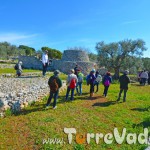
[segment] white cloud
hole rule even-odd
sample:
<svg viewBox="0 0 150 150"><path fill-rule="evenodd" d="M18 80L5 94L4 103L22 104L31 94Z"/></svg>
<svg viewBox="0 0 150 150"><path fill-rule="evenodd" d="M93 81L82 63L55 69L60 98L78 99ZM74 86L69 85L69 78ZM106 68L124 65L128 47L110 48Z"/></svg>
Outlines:
<svg viewBox="0 0 150 150"><path fill-rule="evenodd" d="M0 32L0 42L5 42L3 41L11 42L15 42L15 43L20 41L23 40L27 40L28 38L28 40L32 38L37 36L37 34L29 34L31 35L16 33L3 33L1 34Z"/></svg>

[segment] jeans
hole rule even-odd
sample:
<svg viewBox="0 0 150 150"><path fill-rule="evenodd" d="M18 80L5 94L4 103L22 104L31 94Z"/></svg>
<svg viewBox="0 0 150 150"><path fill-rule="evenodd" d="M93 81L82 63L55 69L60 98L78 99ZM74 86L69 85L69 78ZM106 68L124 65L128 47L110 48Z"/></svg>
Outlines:
<svg viewBox="0 0 150 150"><path fill-rule="evenodd" d="M74 92L75 88L73 89L72 89L69 87L67 87L66 100L68 100L68 97L71 89L71 95L70 100L73 100L74 98Z"/></svg>
<svg viewBox="0 0 150 150"><path fill-rule="evenodd" d="M58 91L54 93L50 91L50 95L47 102L46 106L49 106L53 97L54 97L53 107L57 106L56 105L58 96L59 90Z"/></svg>
<svg viewBox="0 0 150 150"><path fill-rule="evenodd" d="M103 94L106 98L107 95L107 91L108 93L109 86L104 86L104 90Z"/></svg>
<svg viewBox="0 0 150 150"><path fill-rule="evenodd" d="M44 67L44 63L43 66L43 75L44 77L47 71L48 63L46 63Z"/></svg>
<svg viewBox="0 0 150 150"><path fill-rule="evenodd" d="M146 83L147 78L146 80L146 78L141 78L142 84L143 85L147 84Z"/></svg>
<svg viewBox="0 0 150 150"><path fill-rule="evenodd" d="M78 94L79 93L81 96L82 92L82 82L78 82L76 86L76 90ZM78 89L79 86L79 91Z"/></svg>
<svg viewBox="0 0 150 150"><path fill-rule="evenodd" d="M99 83L97 83L93 86L96 86L96 92L98 92L99 88Z"/></svg>
<svg viewBox="0 0 150 150"><path fill-rule="evenodd" d="M148 79L148 83L150 86L150 76Z"/></svg>

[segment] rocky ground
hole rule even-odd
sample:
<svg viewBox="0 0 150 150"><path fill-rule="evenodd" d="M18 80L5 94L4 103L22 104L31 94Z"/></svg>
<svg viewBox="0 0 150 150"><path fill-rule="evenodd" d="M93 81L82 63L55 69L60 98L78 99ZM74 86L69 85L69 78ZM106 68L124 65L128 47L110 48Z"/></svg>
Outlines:
<svg viewBox="0 0 150 150"><path fill-rule="evenodd" d="M0 112L1 116L3 116L5 111L6 110L10 108L14 113L20 111L22 108L35 101L37 101L42 97L46 96L49 92L49 88L47 83L48 81L48 77L44 77L36 76L31 75L33 76L24 76L17 78L19 77L5 77L1 76L0 79ZM60 91L62 91L65 87L65 83L63 83L63 86Z"/></svg>

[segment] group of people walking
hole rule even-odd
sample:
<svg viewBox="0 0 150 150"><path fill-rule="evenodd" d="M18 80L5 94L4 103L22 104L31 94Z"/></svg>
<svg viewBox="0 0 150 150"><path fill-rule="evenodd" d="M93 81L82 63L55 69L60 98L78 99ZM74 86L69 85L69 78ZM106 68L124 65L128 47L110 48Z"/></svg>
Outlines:
<svg viewBox="0 0 150 150"><path fill-rule="evenodd" d="M82 72L80 67L77 64L74 69L71 69L69 73L66 81L67 87L65 98L66 102L69 98L71 101L74 99L74 93L76 89L76 91L78 95L82 95L82 84L84 80L84 76ZM104 86L104 88L103 95L105 97L107 97L108 90L112 81L112 77L109 71L105 75L101 76L99 72L94 69L92 69L88 75L86 77L86 82L90 87L90 92L89 90L90 96L90 98L92 98L95 92L96 94L99 90L99 85L101 81ZM52 98L54 98L53 109L57 108L56 103L57 105L57 99L59 94L59 90L62 86L62 81L59 77L59 70L55 70L53 75L49 78L48 83L48 84L50 88L50 94L46 105L46 109L50 105ZM128 73L127 69L119 79L120 85L120 90L117 101L120 101L120 99L123 91L124 94L123 97L123 102L127 101L126 100L126 94L128 90L128 85L130 82L128 75L129 71ZM138 77L140 84L145 85L146 83L147 80L149 85L150 83L150 72L148 73L144 70L138 74ZM46 74L47 68L49 64L48 55L48 51L45 51L42 56L42 62L43 68L42 72L43 78ZM17 76L21 76L22 70L22 66L21 68L22 63L20 60L16 65L15 67ZM69 97L70 91L71 93L70 97ZM96 86L96 91L95 89Z"/></svg>
<svg viewBox="0 0 150 150"><path fill-rule="evenodd" d="M145 85L147 82L150 86L150 70L149 72L145 70L141 71L138 73L138 80L140 84L141 85Z"/></svg>
<svg viewBox="0 0 150 150"><path fill-rule="evenodd" d="M68 75L66 82L67 88L65 98L66 101L71 100L69 101L73 101L74 100L74 96L75 90L78 95L82 95L82 84L84 80L84 76L80 69L79 69L77 65L76 66L74 69L71 69ZM107 97L108 90L112 81L112 77L110 73L111 72L108 72L102 77L99 72L94 69L92 69L88 75L86 77L86 82L90 87L90 98L92 98L95 92L96 93L97 93L99 89L99 85L101 81L104 86L104 88L103 95L105 97ZM62 85L62 81L59 76L59 70L55 70L53 75L49 78L48 83L48 84L50 88L50 93L46 106L47 109L49 107L52 99L54 97L53 109L57 108L56 104L57 102L57 98L59 93L59 89L60 89ZM128 85L130 82L130 80L128 76L129 71L124 71L124 74L119 78L120 86L120 90L119 95L117 101L120 101L121 96L122 92L124 92L123 101L124 103L126 100L126 94L128 89ZM95 89L96 86L96 91Z"/></svg>

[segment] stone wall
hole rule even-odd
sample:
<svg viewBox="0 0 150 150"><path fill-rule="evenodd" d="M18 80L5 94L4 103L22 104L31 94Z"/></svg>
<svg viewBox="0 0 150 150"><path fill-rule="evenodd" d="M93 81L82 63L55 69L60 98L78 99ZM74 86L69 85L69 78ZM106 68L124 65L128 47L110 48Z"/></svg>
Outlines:
<svg viewBox="0 0 150 150"><path fill-rule="evenodd" d="M19 60L22 61L22 65L27 69L42 69L42 62L40 60L33 56L19 56Z"/></svg>
<svg viewBox="0 0 150 150"><path fill-rule="evenodd" d="M0 68L4 68L2 69L7 68L14 68L15 64L0 64Z"/></svg>
<svg viewBox="0 0 150 150"><path fill-rule="evenodd" d="M23 64L24 68L29 69L33 69L42 70L42 61L37 58L34 56L19 56L19 60L22 61L22 66ZM50 67L49 65L48 70L50 70L51 65Z"/></svg>
<svg viewBox="0 0 150 150"><path fill-rule="evenodd" d="M86 76L94 66L94 63L90 62L85 62L81 61L75 62L77 61L72 62L72 61L55 60L54 59L53 64L54 70L57 69L64 73L68 74L71 68L72 70L76 65L76 63L81 70L83 74L84 73Z"/></svg>
<svg viewBox="0 0 150 150"><path fill-rule="evenodd" d="M52 71L57 69L64 73L68 74L69 70L72 69L78 64L78 65L81 70L85 75L89 73L92 68L94 67L94 63L89 61L89 59L88 55L85 51L79 50L65 50L64 52L61 60L52 60L52 62L50 66L48 68L49 71ZM19 60L23 62L23 64L24 68L29 69L35 69L42 70L42 61L33 56L19 56Z"/></svg>

